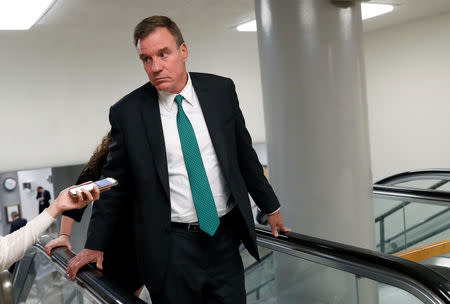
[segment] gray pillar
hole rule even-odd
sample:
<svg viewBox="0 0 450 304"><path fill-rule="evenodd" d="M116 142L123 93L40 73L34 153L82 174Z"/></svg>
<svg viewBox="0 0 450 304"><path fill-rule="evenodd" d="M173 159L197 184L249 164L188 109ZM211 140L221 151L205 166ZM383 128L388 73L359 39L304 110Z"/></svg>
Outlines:
<svg viewBox="0 0 450 304"><path fill-rule="evenodd" d="M362 43L362 23L359 3L346 8L338 7L328 0L255 0L257 26L268 152L268 163L270 180L282 204L281 210L285 223L299 233L368 248L374 248L374 230L373 207L371 197L372 182L370 164L368 121ZM319 291L317 284L325 282L331 283L330 273L327 273L303 283L300 295L291 290L291 297L285 296L280 303L293 303L301 297L308 303L324 300L308 294L311 290ZM292 278L304 269L314 269L305 265L296 268L278 261L278 286L292 285ZM355 289L355 278L351 276L337 281L351 289ZM337 294L333 288L323 292L324 298ZM353 296L340 295L341 299L348 299L342 303L354 303Z"/></svg>

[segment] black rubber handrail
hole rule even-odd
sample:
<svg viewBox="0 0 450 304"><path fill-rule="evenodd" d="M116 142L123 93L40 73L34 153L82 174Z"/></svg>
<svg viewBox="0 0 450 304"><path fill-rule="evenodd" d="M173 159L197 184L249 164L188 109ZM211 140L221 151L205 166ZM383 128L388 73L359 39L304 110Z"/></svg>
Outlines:
<svg viewBox="0 0 450 304"><path fill-rule="evenodd" d="M400 183L416 180L434 179L439 180L450 180L450 169L425 169L419 170L408 171L393 175L382 179L375 183L375 185L394 185Z"/></svg>
<svg viewBox="0 0 450 304"><path fill-rule="evenodd" d="M450 192L446 191L427 189L419 189L415 188L394 186L386 185L376 185L376 183L373 187L373 196L383 198L388 198L396 200L407 201L422 202L446 206L450 206Z"/></svg>
<svg viewBox="0 0 450 304"><path fill-rule="evenodd" d="M441 303L450 304L450 282L439 274L423 265L390 255L370 250L326 240L291 232L276 238L272 235L270 229L264 226L256 225L258 245L282 252L337 269L400 288L409 292L427 303Z"/></svg>

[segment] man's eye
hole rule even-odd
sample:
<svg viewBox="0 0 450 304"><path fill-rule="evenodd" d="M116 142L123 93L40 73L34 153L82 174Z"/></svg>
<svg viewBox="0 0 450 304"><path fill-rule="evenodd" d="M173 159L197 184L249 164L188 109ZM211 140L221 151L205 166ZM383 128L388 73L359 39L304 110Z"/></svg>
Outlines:
<svg viewBox="0 0 450 304"><path fill-rule="evenodd" d="M148 64L150 62L150 58L143 58L142 60L144 64Z"/></svg>
<svg viewBox="0 0 450 304"><path fill-rule="evenodd" d="M163 58L168 56L168 54L167 53L163 53L162 52L161 57L163 57Z"/></svg>

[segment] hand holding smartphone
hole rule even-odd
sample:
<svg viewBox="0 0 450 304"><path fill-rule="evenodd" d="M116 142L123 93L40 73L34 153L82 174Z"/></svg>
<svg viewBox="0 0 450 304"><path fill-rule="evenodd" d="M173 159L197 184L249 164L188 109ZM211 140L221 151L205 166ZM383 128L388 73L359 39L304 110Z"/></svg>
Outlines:
<svg viewBox="0 0 450 304"><path fill-rule="evenodd" d="M96 186L100 191L111 188L112 187L118 185L118 181L113 178L109 177L107 178L79 186L73 188L69 190L69 192L73 197L77 197L77 192L81 192L82 188L88 191L92 191L94 186Z"/></svg>

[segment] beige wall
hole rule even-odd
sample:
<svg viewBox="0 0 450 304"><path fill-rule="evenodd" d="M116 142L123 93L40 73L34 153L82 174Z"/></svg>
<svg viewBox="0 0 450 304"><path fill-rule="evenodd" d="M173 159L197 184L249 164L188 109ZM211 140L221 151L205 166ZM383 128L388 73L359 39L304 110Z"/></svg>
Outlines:
<svg viewBox="0 0 450 304"><path fill-rule="evenodd" d="M371 149L373 176L377 180L392 174L413 169L450 167L450 142L448 138L450 127L450 55L450 14L446 14L370 33L365 35L365 49Z"/></svg>
<svg viewBox="0 0 450 304"><path fill-rule="evenodd" d="M27 32L0 32L0 172L15 170L76 164L86 162L92 151L109 128L107 116L109 106L125 94L145 82L146 77L137 59L131 43L130 30L108 32L80 31L76 27L52 29L44 25ZM448 83L450 76L450 13L364 34L372 164L374 180L402 171L419 168L450 167L450 144L446 139L450 124L450 87ZM184 34L190 48L190 58L188 65L190 70L217 73L231 77L235 80L248 127L256 142L265 142L265 136L256 37L255 33L239 33L227 28L221 35L216 29L206 28Z"/></svg>
<svg viewBox="0 0 450 304"><path fill-rule="evenodd" d="M61 28L38 26L27 32L0 32L0 146L0 172L22 169L49 167L85 163L101 138L109 129L108 114L109 107L127 93L143 84L147 81L146 75L137 58L136 52L131 42L132 25L123 32L100 29L89 31L78 31L77 27ZM188 31L184 35L190 50L189 70L214 73L234 78L244 114L247 118L249 128L255 140L260 142L264 141L264 129L256 37L254 33L239 33L232 29L227 29L219 35L217 30L204 28L194 33Z"/></svg>

